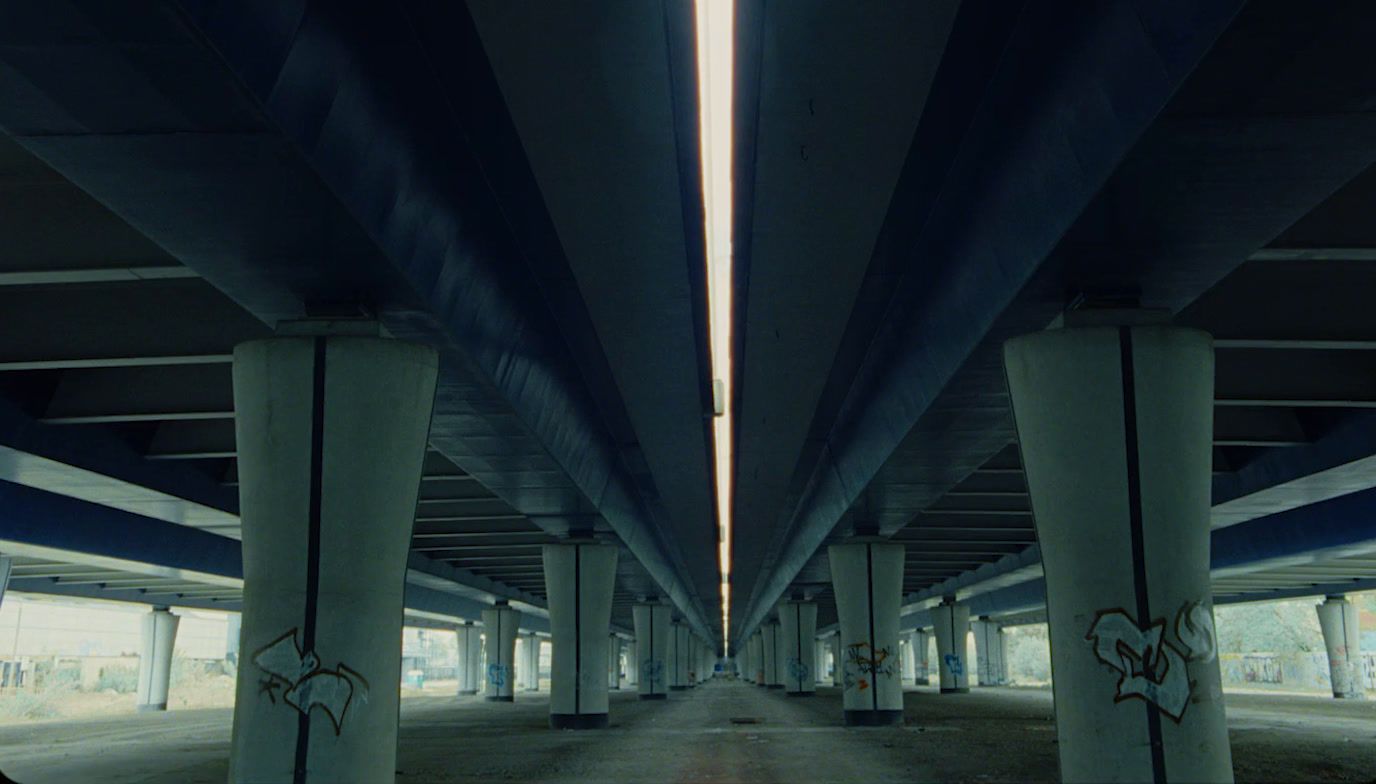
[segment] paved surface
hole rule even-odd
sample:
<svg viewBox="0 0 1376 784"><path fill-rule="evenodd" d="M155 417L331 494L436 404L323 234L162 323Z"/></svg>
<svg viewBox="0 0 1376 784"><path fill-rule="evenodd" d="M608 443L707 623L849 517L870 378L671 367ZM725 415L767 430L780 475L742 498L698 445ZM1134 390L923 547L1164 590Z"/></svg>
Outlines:
<svg viewBox="0 0 1376 784"><path fill-rule="evenodd" d="M416 697L403 702L397 784L429 782L769 782L1056 781L1057 766L1050 693L1044 690L982 689L967 695L938 695L928 688L908 692L906 727L843 729L839 693L825 688L814 698L794 698L735 683L716 683L672 697L667 703L642 702L626 692L612 695L612 728L594 732L552 731L546 728L546 695L519 695L515 705L489 704L477 698ZM46 722L0 728L0 769L22 784L73 782L222 784L226 779L230 713L219 708L76 722ZM1229 695L1228 703L1238 781L1372 781L1376 774L1376 703L1267 695ZM756 724L733 724L731 719L754 719Z"/></svg>

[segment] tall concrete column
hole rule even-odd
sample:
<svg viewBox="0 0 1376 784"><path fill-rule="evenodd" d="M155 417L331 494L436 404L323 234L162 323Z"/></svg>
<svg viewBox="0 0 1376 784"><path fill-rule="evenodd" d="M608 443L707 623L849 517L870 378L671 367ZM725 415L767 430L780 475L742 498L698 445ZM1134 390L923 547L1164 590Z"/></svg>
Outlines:
<svg viewBox="0 0 1376 784"><path fill-rule="evenodd" d="M636 626L636 655L637 659L636 688L642 700L662 700L669 696L669 651L671 630L669 606L661 604L646 604L642 602L632 607L632 617Z"/></svg>
<svg viewBox="0 0 1376 784"><path fill-rule="evenodd" d="M484 693L486 701L501 702L513 702L515 689L515 645L519 622L519 614L504 602L482 611L486 665L484 676Z"/></svg>
<svg viewBox="0 0 1376 784"><path fill-rule="evenodd" d="M622 651L625 657L625 684L627 688L635 688L638 690L639 679L638 674L638 663L636 654L637 644L636 640L627 641L623 644Z"/></svg>
<svg viewBox="0 0 1376 784"><path fill-rule="evenodd" d="M671 646L671 611L667 605L655 603L638 603L632 608L636 637L637 687L640 699L665 699L669 690L670 674L668 664L668 653Z"/></svg>
<svg viewBox="0 0 1376 784"><path fill-rule="evenodd" d="M546 544L542 549L553 649L551 672L550 727L557 729L592 729L607 727L609 704L607 670L611 607L615 581L618 548L612 544L591 543Z"/></svg>
<svg viewBox="0 0 1376 784"><path fill-rule="evenodd" d="M930 667L928 649L929 645L927 633L921 629L917 629L909 634L909 648L913 652L914 668L914 685L929 685L929 671Z"/></svg>
<svg viewBox="0 0 1376 784"><path fill-rule="evenodd" d="M360 334L343 335L340 325L286 324L279 332L301 335L244 343L234 350L233 378L244 579L241 664L238 670L229 777L231 782L333 782L343 780L390 781L394 778L405 571L436 384L438 358L431 348L376 337L377 326L346 327Z"/></svg>
<svg viewBox="0 0 1376 784"><path fill-rule="evenodd" d="M1365 693L1360 646L1360 631L1357 607L1342 596L1328 596L1323 603L1316 607L1329 662L1331 683L1334 697L1340 699L1364 699Z"/></svg>
<svg viewBox="0 0 1376 784"><path fill-rule="evenodd" d="M3 606L3 601L12 569L12 557L0 554L0 606Z"/></svg>
<svg viewBox="0 0 1376 784"><path fill-rule="evenodd" d="M1000 683L1006 685L1011 683L1010 668L1008 652L1008 636L1006 633L1006 629L1000 626L997 633L998 669L997 675Z"/></svg>
<svg viewBox="0 0 1376 784"><path fill-rule="evenodd" d="M751 651L751 679L758 687L767 687L764 641L764 635L762 629L753 633L750 639Z"/></svg>
<svg viewBox="0 0 1376 784"><path fill-rule="evenodd" d="M1115 315L1088 312L1065 316L1071 327L1017 338L1005 344L1006 371L1045 575L1061 770L1064 781L1231 781L1233 776L1214 630L1209 571L1214 365L1211 337L1200 331L1143 323L1145 314L1118 314L1120 321L1137 320L1138 326L1096 326Z"/></svg>
<svg viewBox="0 0 1376 784"><path fill-rule="evenodd" d="M905 555L903 545L877 541L830 545L828 552L841 632L844 716L846 725L900 724L903 720L903 689L901 679L901 664L898 659L899 613Z"/></svg>
<svg viewBox="0 0 1376 784"><path fill-rule="evenodd" d="M525 692L539 692L539 664L541 641L538 635L531 633L521 637L523 649L520 653L518 669L519 680Z"/></svg>
<svg viewBox="0 0 1376 784"><path fill-rule="evenodd" d="M153 711L165 711L167 706L171 667L176 633L179 623L179 617L172 614L167 607L159 607L142 617L139 675L137 690L137 708L138 712Z"/></svg>
<svg viewBox="0 0 1376 784"><path fill-rule="evenodd" d="M845 669L842 655L841 644L841 636L839 632L829 637L830 652L832 656L832 686L838 688L844 688L845 680Z"/></svg>
<svg viewBox="0 0 1376 784"><path fill-rule="evenodd" d="M812 696L816 690L815 672L817 668L814 641L816 631L817 603L810 601L786 601L779 605L781 647L785 664L782 675L785 693L791 696Z"/></svg>
<svg viewBox="0 0 1376 784"><path fill-rule="evenodd" d="M778 644L779 636L779 624L777 620L771 619L762 624L761 631L763 643L762 647L764 658L764 679L766 687L772 689L784 687L779 674L779 648Z"/></svg>
<svg viewBox="0 0 1376 784"><path fill-rule="evenodd" d="M687 690L691 685L690 673L692 666L692 635L690 627L684 622L676 621L674 627L674 641L672 651L674 662L674 681L671 685L671 690Z"/></svg>
<svg viewBox="0 0 1376 784"><path fill-rule="evenodd" d="M939 682L941 694L969 692L970 664L967 659L967 637L969 630L969 608L965 605L947 602L931 610L937 646Z"/></svg>
<svg viewBox="0 0 1376 784"><path fill-rule="evenodd" d="M902 678L906 683L915 680L915 655L911 645L911 641L909 635L900 635L900 648L902 664Z"/></svg>
<svg viewBox="0 0 1376 784"><path fill-rule="evenodd" d="M242 627L242 616L237 613L229 613L226 618L225 660L237 666L239 662L240 642Z"/></svg>
<svg viewBox="0 0 1376 784"><path fill-rule="evenodd" d="M621 648L621 639L615 634L610 634L608 640L608 651L607 664L608 686L609 690L619 690L621 686L620 668Z"/></svg>
<svg viewBox="0 0 1376 784"><path fill-rule="evenodd" d="M458 660L458 695L476 695L482 683L481 666L481 629L470 621L456 628Z"/></svg>
<svg viewBox="0 0 1376 784"><path fill-rule="evenodd" d="M983 617L971 623L976 646L976 670L979 686L998 686L1004 684L1003 673L1001 628L998 623Z"/></svg>
<svg viewBox="0 0 1376 784"><path fill-rule="evenodd" d="M825 639L814 639L813 643L815 667L814 674L814 682L818 684L829 683L829 675L827 669L826 655L828 647Z"/></svg>

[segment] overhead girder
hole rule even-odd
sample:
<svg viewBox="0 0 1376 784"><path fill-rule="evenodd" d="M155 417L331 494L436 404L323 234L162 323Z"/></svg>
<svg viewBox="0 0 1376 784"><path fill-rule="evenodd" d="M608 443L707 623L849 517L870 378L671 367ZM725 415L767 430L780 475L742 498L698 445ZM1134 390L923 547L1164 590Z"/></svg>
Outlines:
<svg viewBox="0 0 1376 784"><path fill-rule="evenodd" d="M1220 2L1172 9L1155 4L1148 13L1168 15L1144 27L1123 23L1140 5L1105 3L1062 29L1025 39L1030 28L1050 22L1056 14L1030 3L1004 53L1006 69L992 78L961 155L926 221L905 217L915 237L902 248L910 267L897 283L819 456L807 471L789 522L780 526L771 575L744 622L747 631L824 539L860 521L876 521L889 534L967 478L989 459L1014 441L997 349L1006 337L1047 327L1069 302L1067 295L1126 297L1143 306L1178 311L1376 161L1376 121L1352 108L1370 98L1369 75L1345 74L1335 89L1316 96L1285 75L1253 65L1286 61L1304 72L1335 71L1334 60L1355 49L1373 19L1370 10L1347 4L1316 17L1278 3L1247 4ZM1076 95L1114 107L1114 112L1081 111L993 122L1002 108L998 92L1021 83L1006 108L1078 106ZM1017 59L1060 36L1076 38L1052 55L1067 70L1056 73ZM1169 46L1173 65L1160 71L1152 38L1175 24L1186 46ZM1268 439L1225 438L1219 446L1220 460L1267 450ZM1220 352L1222 392L1234 382L1228 354L1245 349L1225 346ZM1042 143L998 151L1003 140L1040 138ZM1079 145L1091 146L1064 163L1056 158ZM893 485L923 486L891 498Z"/></svg>
<svg viewBox="0 0 1376 784"><path fill-rule="evenodd" d="M588 320L577 298L561 297L557 314L546 295L568 278L565 263L466 8L462 4L378 6L261 2L227 5L189 0L169 14L167 4L150 0L112 9L98 2L64 2L5 10L0 123L17 141L268 325L309 315L367 312L396 337L435 345L444 357L431 434L432 444L519 511L554 534L596 526L614 533L636 557L622 575L640 593L664 595L706 637L716 636L654 494L647 500L645 477L633 476L607 425L620 406L588 391L586 370L572 358L563 327ZM117 104L89 100L95 94L123 96ZM158 58L141 59L145 47L157 47ZM94 93L81 79L100 82Z"/></svg>

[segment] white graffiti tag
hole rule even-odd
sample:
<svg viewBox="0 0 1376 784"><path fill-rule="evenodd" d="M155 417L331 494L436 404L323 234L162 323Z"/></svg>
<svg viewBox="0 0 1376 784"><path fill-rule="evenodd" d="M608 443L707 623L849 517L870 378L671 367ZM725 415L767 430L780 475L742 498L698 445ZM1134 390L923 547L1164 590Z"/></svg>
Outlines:
<svg viewBox="0 0 1376 784"><path fill-rule="evenodd" d="M1209 608L1199 603L1187 603L1177 615L1175 629L1177 637L1189 652L1188 659L1206 662L1212 661L1215 657L1215 633L1212 613Z"/></svg>
<svg viewBox="0 0 1376 784"><path fill-rule="evenodd" d="M259 682L259 693L267 695L272 703L276 704L280 693L283 702L304 715L317 707L326 713L337 736L340 732L348 709L354 702L367 702L368 683L364 676L340 662L333 670L321 667L319 656L313 651L302 651L296 641L297 629L292 629L260 649L253 657L253 662L268 676Z"/></svg>
<svg viewBox="0 0 1376 784"><path fill-rule="evenodd" d="M1142 628L1122 609L1100 611L1085 637L1093 644L1096 658L1119 673L1115 702L1138 698L1155 705L1177 724L1183 717L1194 687L1187 670L1187 661L1211 662L1216 653L1212 616L1209 608L1199 603L1189 603L1176 616L1175 628L1178 644L1166 639L1166 622L1162 618Z"/></svg>

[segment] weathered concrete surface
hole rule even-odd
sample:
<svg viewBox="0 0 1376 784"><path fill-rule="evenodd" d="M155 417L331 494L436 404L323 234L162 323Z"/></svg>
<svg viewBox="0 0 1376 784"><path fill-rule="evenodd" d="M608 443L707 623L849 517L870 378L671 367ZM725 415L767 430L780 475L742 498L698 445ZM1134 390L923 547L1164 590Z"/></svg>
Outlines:
<svg viewBox="0 0 1376 784"><path fill-rule="evenodd" d="M417 697L403 701L397 782L647 782L1056 781L1056 757L1049 691L991 688L964 695L937 695L934 687L908 691L906 727L841 728L839 690L822 686L815 698L801 700L749 686L715 682L692 692L677 692L667 701L639 701L633 692L612 694L611 729L595 733L547 729L547 695L518 695L516 705L494 705L476 697ZM222 784L226 777L230 718L228 710L181 711L78 722L46 722L0 728L0 769L23 784L84 781ZM1369 781L1376 766L1376 702L1337 701L1325 698L1233 694L1227 700L1237 781ZM761 724L734 725L731 718L760 718ZM522 753L510 753L516 737Z"/></svg>

